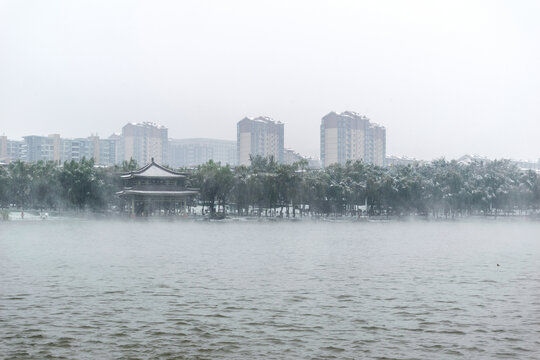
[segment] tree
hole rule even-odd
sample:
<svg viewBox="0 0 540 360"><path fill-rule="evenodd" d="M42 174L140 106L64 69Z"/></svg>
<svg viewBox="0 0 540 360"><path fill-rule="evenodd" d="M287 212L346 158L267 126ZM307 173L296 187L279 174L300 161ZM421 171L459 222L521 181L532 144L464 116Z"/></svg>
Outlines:
<svg viewBox="0 0 540 360"><path fill-rule="evenodd" d="M5 208L9 207L10 202L9 189L10 185L10 181L9 172L4 167L0 167L0 208Z"/></svg>
<svg viewBox="0 0 540 360"><path fill-rule="evenodd" d="M217 196L218 204L221 204L222 213L223 218L226 214L225 207L226 209L226 203L230 196L233 187L234 181L234 176L231 170L229 165L221 166L219 162L216 177L216 182L218 183L218 187Z"/></svg>
<svg viewBox="0 0 540 360"><path fill-rule="evenodd" d="M122 172L130 172L138 169L137 161L132 158L131 157L129 161L125 160L122 163L122 164L121 168Z"/></svg>
<svg viewBox="0 0 540 360"><path fill-rule="evenodd" d="M30 199L32 177L29 165L19 160L11 163L8 168L10 173L9 190L11 194L11 199L12 203L16 205L20 208L24 210Z"/></svg>
<svg viewBox="0 0 540 360"><path fill-rule="evenodd" d="M219 176L218 176L220 165L216 163L211 160L204 164L199 166L196 173L196 178L197 184L200 189L200 196L203 203L203 212L205 205L209 206L210 210L210 215L213 219L215 216L215 203L220 189L218 180Z"/></svg>
<svg viewBox="0 0 540 360"><path fill-rule="evenodd" d="M249 189L249 176L250 178L249 168L243 165L235 167L233 175L234 177L231 193L237 208L238 214L241 215L249 214L249 206L251 202L250 194Z"/></svg>
<svg viewBox="0 0 540 360"><path fill-rule="evenodd" d="M82 210L88 207L94 210L100 209L105 206L103 197L101 196L103 188L103 180L97 176L97 171L94 167L94 159L86 160L84 157L79 163L73 160L69 162L65 162L62 170L59 175L59 179L63 189L63 196L67 203L77 209Z"/></svg>

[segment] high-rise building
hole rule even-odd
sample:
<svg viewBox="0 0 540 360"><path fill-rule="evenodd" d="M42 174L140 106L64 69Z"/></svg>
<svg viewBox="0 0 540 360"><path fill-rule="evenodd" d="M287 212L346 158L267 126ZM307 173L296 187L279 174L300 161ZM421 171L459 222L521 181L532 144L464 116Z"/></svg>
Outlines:
<svg viewBox="0 0 540 360"><path fill-rule="evenodd" d="M284 124L276 121L268 117L262 117L252 118L246 117L237 123L237 151L238 163L241 165L250 165L250 156L255 156L259 155L264 157L273 156L278 163L283 163L284 159Z"/></svg>
<svg viewBox="0 0 540 360"><path fill-rule="evenodd" d="M342 113L331 112L322 118L320 135L321 137L321 161L323 167L336 163L345 164L347 160L362 160L368 163L383 166L385 161L386 153L386 131L384 127L371 123L369 119L354 112L347 111Z"/></svg>
<svg viewBox="0 0 540 360"><path fill-rule="evenodd" d="M129 123L122 128L122 145L121 147L122 155L121 159L129 161L132 157L140 166L151 163L152 157L156 163L167 164L168 138L168 128L147 121L142 123Z"/></svg>
<svg viewBox="0 0 540 360"><path fill-rule="evenodd" d="M215 162L219 162L223 165L227 164L232 165L236 165L237 161L237 146L236 141L232 140L207 139L201 138L196 138L194 139L173 139L169 140L168 165L174 168L183 167L191 167L203 164L211 160Z"/></svg>
<svg viewBox="0 0 540 360"><path fill-rule="evenodd" d="M384 166L386 158L386 129L383 127L376 124L370 124L368 130L366 141L366 148L365 161L372 164L380 166Z"/></svg>

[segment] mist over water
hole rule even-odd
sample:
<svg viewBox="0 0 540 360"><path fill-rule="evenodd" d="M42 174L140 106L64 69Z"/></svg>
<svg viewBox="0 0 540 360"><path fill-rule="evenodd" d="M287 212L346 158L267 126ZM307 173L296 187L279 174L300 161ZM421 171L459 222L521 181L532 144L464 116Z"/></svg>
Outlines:
<svg viewBox="0 0 540 360"><path fill-rule="evenodd" d="M197 358L204 359L227 358L332 358L347 359L370 358L410 359L416 358L539 359L540 353L540 223L529 222L477 221L417 223L324 223L320 222L282 223L236 222L232 223L82 221L24 221L0 223L0 353L7 358L84 358Z"/></svg>

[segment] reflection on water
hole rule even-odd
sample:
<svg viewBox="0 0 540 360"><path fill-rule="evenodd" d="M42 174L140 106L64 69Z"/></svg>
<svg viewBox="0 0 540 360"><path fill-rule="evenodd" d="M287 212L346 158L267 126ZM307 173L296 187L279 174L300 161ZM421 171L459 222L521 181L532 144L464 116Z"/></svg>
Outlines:
<svg viewBox="0 0 540 360"><path fill-rule="evenodd" d="M337 358L342 359L375 358L456 358L491 359L502 358L539 359L540 352L540 223L349 223L334 224L312 223L145 223L81 221L68 220L0 223L0 350L8 358L206 358Z"/></svg>

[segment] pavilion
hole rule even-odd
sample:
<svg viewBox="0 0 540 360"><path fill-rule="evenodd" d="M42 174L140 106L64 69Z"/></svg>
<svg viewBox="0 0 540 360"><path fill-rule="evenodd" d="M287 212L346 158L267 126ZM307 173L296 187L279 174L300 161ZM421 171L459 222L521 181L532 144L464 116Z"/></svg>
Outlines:
<svg viewBox="0 0 540 360"><path fill-rule="evenodd" d="M140 169L120 175L124 186L123 190L117 193L125 202L124 211L128 212L131 216L164 216L183 215L189 212L190 203L193 198L199 194L198 189L188 187L189 184L187 174L173 171L155 163L152 157L152 162Z"/></svg>

